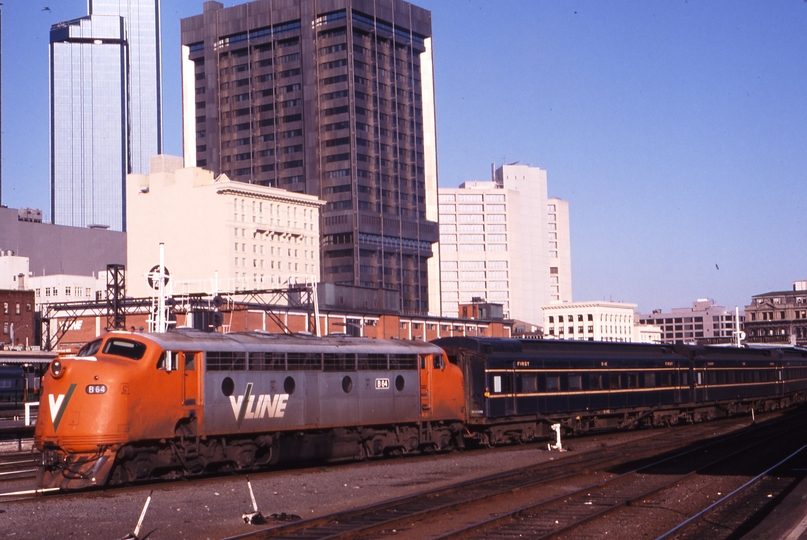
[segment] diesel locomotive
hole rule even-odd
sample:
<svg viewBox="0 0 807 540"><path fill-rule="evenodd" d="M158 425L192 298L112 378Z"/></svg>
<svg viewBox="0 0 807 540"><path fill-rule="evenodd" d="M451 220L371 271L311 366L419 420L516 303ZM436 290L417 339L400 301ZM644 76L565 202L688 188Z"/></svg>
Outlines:
<svg viewBox="0 0 807 540"><path fill-rule="evenodd" d="M210 333L184 330L149 334L111 332L83 347L76 356L54 360L43 380L41 406L34 442L42 452L41 486L71 489L160 477L167 478L213 471L248 469L289 461L352 459L426 450L443 450L460 444L465 417L462 377L459 367L449 364L441 348L425 342L257 333Z"/></svg>
<svg viewBox="0 0 807 540"><path fill-rule="evenodd" d="M469 444L492 445L526 441L549 436L551 424L560 424L567 433L696 422L729 415L782 408L803 401L807 390L807 351L793 348L758 349L479 338L446 338L431 342L272 334L258 332L217 334L184 329L163 333L110 332L84 346L77 355L55 359L43 379L35 442L42 455L40 486L75 489L156 478L172 478L217 471L246 470L284 462L353 459L460 448Z"/></svg>

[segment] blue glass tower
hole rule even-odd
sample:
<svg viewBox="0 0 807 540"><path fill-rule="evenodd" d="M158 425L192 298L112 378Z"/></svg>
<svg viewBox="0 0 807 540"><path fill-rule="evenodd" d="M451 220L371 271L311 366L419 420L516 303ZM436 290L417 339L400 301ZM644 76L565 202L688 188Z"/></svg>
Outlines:
<svg viewBox="0 0 807 540"><path fill-rule="evenodd" d="M160 17L159 0L89 0L90 16L53 25L50 32L51 84L51 199L52 221L57 224L83 227L104 226L114 230L125 230L125 180L128 173L148 173L149 158L162 150L162 122L159 23Z"/></svg>

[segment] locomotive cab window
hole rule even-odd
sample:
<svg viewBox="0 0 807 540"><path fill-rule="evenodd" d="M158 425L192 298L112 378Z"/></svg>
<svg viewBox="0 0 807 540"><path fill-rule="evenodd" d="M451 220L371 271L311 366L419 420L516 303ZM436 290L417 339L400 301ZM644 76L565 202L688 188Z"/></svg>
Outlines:
<svg viewBox="0 0 807 540"><path fill-rule="evenodd" d="M173 370L177 368L178 359L177 355L178 353L171 351L163 351L157 361L156 366L157 370Z"/></svg>
<svg viewBox="0 0 807 540"><path fill-rule="evenodd" d="M82 357L92 356L96 354L99 350L101 346L102 340L98 339L90 342L80 349L77 356Z"/></svg>
<svg viewBox="0 0 807 540"><path fill-rule="evenodd" d="M146 345L142 343L130 340L116 339L109 339L104 347L103 352L107 354L124 357L134 360L139 360L144 356L146 349Z"/></svg>
<svg viewBox="0 0 807 540"><path fill-rule="evenodd" d="M442 355L433 355L433 368L436 369L442 369L446 366L444 366L443 357Z"/></svg>

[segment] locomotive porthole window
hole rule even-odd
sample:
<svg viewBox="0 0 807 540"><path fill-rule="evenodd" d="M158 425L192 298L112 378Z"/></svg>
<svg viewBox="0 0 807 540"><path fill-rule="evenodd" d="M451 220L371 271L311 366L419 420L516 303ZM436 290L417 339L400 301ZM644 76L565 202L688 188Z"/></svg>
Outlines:
<svg viewBox="0 0 807 540"><path fill-rule="evenodd" d="M295 381L294 381L293 377L289 376L284 381L284 389L287 394L292 395L296 387Z"/></svg>
<svg viewBox="0 0 807 540"><path fill-rule="evenodd" d="M353 385L352 380L350 376L345 376L342 380L342 388L345 393L350 393Z"/></svg>
<svg viewBox="0 0 807 540"><path fill-rule="evenodd" d="M395 385L397 390L402 392L405 386L405 380L403 376L399 374L396 378Z"/></svg>
<svg viewBox="0 0 807 540"><path fill-rule="evenodd" d="M232 395L234 391L234 382L229 376L223 379L221 387L223 394L228 397Z"/></svg>

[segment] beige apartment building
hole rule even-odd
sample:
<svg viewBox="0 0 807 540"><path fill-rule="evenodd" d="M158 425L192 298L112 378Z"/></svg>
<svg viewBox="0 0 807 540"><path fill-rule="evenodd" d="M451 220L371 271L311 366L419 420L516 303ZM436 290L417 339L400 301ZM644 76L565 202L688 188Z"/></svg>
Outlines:
<svg viewBox="0 0 807 540"><path fill-rule="evenodd" d="M142 297L154 294L154 278L149 281L149 271L159 266L160 244L164 244L164 262L170 277L168 287L173 294L206 293L283 288L291 284L320 281L319 211L323 202L313 196L260 185L232 181L224 174L214 178L213 172L194 167L183 168L183 158L171 156L152 157L150 175L128 175L127 184L128 259L127 296Z"/></svg>
<svg viewBox="0 0 807 540"><path fill-rule="evenodd" d="M505 317L537 324L543 320L541 305L572 301L569 217L568 203L560 199L547 197L546 171L529 165L511 164L496 169L490 182L465 182L458 188L440 188L439 193L441 293L442 316L458 316L459 304L469 303L476 298L503 304Z"/></svg>

